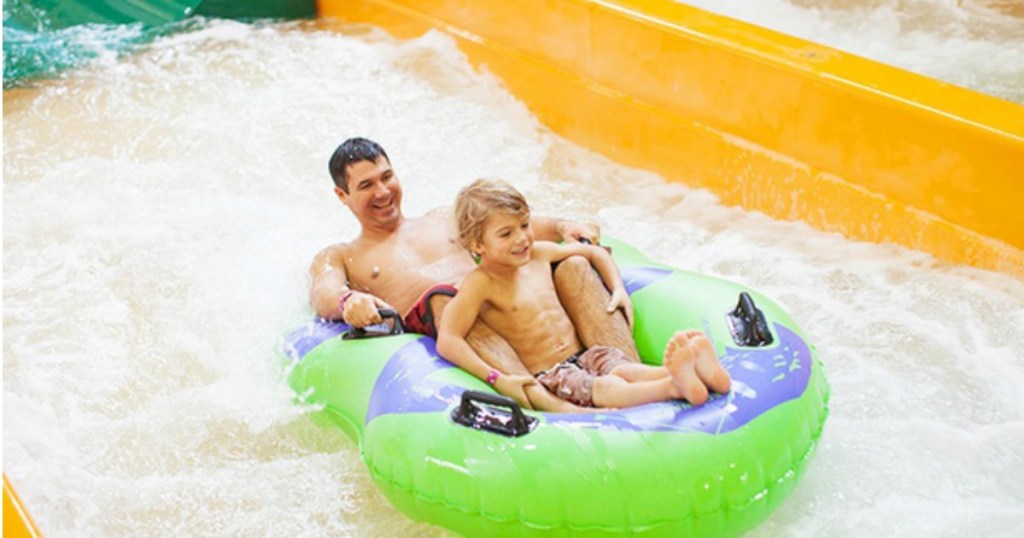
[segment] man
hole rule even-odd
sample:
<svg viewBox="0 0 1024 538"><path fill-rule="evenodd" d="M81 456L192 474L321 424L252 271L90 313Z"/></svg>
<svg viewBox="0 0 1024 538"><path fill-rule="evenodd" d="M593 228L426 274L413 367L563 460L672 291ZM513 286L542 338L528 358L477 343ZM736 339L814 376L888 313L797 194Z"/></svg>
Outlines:
<svg viewBox="0 0 1024 538"><path fill-rule="evenodd" d="M342 320L358 328L382 322L379 309L392 309L400 313L409 329L436 337L436 323L454 292L453 287L475 267L473 260L458 244L456 226L450 210L434 211L418 218L406 218L401 211L402 187L383 148L371 140L355 137L340 144L328 162L336 196L360 222L361 232L352 242L332 245L317 253L311 266L310 302L319 317ZM607 308L611 298L586 260L575 256L560 263L554 274L559 297L573 321L584 345L606 345L621 348L633 359L639 361L627 317ZM476 322L466 339L473 348L496 372L490 381L500 393L510 396L525 407L553 411L571 411L577 408L550 394L530 376L509 345L483 322ZM551 219L535 219L534 228L537 239L572 242L587 239L595 243L600 239L598 226Z"/></svg>

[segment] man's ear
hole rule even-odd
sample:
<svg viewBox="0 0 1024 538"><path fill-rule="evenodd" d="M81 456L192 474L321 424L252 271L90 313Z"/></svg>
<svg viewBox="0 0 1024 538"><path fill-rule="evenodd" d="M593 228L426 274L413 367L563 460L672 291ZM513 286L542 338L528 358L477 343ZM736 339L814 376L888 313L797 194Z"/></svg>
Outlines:
<svg viewBox="0 0 1024 538"><path fill-rule="evenodd" d="M344 190L337 186L334 187L334 192L336 196L341 202L343 204L347 205L347 200L348 194Z"/></svg>

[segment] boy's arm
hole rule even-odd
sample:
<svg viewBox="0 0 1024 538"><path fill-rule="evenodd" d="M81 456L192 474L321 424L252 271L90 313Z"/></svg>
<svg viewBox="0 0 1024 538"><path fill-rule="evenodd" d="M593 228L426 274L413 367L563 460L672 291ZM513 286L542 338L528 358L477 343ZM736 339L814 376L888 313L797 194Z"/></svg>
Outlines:
<svg viewBox="0 0 1024 538"><path fill-rule="evenodd" d="M612 313L621 307L629 325L633 327L633 307L616 265L610 254L604 249L598 246L579 243L569 243L559 244L537 241L534 245L536 255L554 263L573 255L580 255L587 259L597 271L610 291L611 297L607 309L607 313Z"/></svg>
<svg viewBox="0 0 1024 538"><path fill-rule="evenodd" d="M444 313L441 317L437 341L437 351L446 359L475 376L492 384L499 393L511 397L524 407L532 408L523 388L536 382L533 377L524 375L506 375L490 367L472 348L466 340L466 336L476 321L481 307L486 298L487 277L478 271L473 271L464 280L457 294L445 308Z"/></svg>

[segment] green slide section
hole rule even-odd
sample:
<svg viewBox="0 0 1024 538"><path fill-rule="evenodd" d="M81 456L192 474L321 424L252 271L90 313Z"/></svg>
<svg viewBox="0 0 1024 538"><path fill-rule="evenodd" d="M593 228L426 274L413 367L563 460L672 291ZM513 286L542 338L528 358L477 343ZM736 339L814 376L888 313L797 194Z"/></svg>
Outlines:
<svg viewBox="0 0 1024 538"><path fill-rule="evenodd" d="M241 19L252 18L278 18L289 19L312 18L316 15L315 0L206 0L200 2L196 10L197 15L212 17Z"/></svg>
<svg viewBox="0 0 1024 538"><path fill-rule="evenodd" d="M4 2L4 29L10 24L25 30L38 29L47 29L54 30L84 24L123 24L139 22L150 25L177 21L191 15L202 0L119 0L109 1L87 0L16 0L12 2Z"/></svg>
<svg viewBox="0 0 1024 538"><path fill-rule="evenodd" d="M309 18L315 16L315 0L6 0L3 6L4 89L16 87L37 79L54 77L64 70L83 65L103 53L127 53L162 35L167 35L182 28L181 21L193 16L216 18L249 19L273 18L278 19Z"/></svg>

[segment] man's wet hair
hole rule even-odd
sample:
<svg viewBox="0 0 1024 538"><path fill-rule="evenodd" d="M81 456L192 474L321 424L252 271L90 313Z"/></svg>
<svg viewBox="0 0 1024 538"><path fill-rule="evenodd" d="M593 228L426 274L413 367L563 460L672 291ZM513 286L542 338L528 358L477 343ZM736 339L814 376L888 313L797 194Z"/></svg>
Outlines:
<svg viewBox="0 0 1024 538"><path fill-rule="evenodd" d="M347 167L352 164L362 161L368 161L375 164L382 157L390 163L390 160L382 147L374 141L364 138L355 137L344 141L335 151L329 161L329 172L335 184L347 194L350 192L348 184Z"/></svg>

